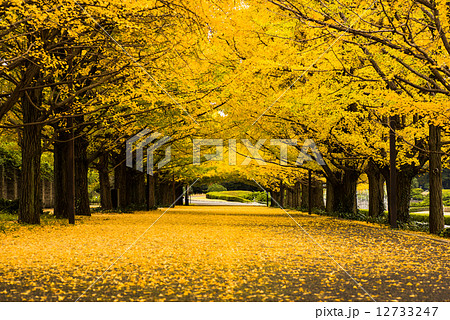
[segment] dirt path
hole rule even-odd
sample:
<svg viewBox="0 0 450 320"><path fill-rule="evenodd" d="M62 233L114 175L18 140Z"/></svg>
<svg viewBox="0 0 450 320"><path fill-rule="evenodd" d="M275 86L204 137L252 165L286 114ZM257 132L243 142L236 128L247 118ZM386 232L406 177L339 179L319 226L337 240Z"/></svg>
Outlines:
<svg viewBox="0 0 450 320"><path fill-rule="evenodd" d="M419 237L365 224L291 212L300 227L281 210L261 207L190 207L172 208L150 227L163 212L95 215L78 221L75 226L55 225L36 227L23 227L0 235L0 301L73 301L82 296L79 301L372 301L450 301L450 242L435 241L432 237ZM85 292L103 272L104 276Z"/></svg>

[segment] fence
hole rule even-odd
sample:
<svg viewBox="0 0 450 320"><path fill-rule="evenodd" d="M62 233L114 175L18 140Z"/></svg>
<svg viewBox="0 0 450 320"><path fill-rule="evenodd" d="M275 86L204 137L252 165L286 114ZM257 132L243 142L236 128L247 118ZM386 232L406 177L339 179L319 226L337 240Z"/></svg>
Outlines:
<svg viewBox="0 0 450 320"><path fill-rule="evenodd" d="M15 168L6 168L0 165L0 198L11 200L19 199L20 187L20 170ZM53 181L43 178L41 188L43 206L46 208L53 207L53 202L54 192Z"/></svg>

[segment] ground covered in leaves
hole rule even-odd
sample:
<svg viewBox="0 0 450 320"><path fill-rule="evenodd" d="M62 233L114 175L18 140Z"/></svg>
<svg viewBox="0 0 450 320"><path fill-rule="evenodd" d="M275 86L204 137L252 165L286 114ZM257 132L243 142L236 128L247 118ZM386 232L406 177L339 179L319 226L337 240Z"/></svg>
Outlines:
<svg viewBox="0 0 450 320"><path fill-rule="evenodd" d="M191 207L170 208L151 228L152 223L162 214L161 210L146 213L124 214L99 214L80 220L73 226L55 224L35 227L17 227L0 234L0 301L76 301L144 301L369 301L373 299L377 301L450 301L450 243L433 237L394 231L385 228L327 217L290 212L298 225L282 210L257 207ZM104 273L102 277L91 287L92 283ZM123 252L132 245L131 250Z"/></svg>

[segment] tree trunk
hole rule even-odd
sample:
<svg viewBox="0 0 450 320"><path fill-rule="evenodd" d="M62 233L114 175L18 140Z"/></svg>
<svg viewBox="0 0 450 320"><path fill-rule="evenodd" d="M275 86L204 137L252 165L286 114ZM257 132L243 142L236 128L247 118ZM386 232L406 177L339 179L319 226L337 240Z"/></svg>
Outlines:
<svg viewBox="0 0 450 320"><path fill-rule="evenodd" d="M161 179L158 184L158 204L163 207L168 207L172 205L173 205L173 197L174 199L173 190L174 190L172 181L170 179L169 181Z"/></svg>
<svg viewBox="0 0 450 320"><path fill-rule="evenodd" d="M155 188L155 177L152 175L147 175L147 210L154 210L156 207Z"/></svg>
<svg viewBox="0 0 450 320"><path fill-rule="evenodd" d="M87 216L91 216L90 209L89 197L88 182L88 166L87 151L88 143L87 139L83 136L76 139L75 142L75 214L80 215Z"/></svg>
<svg viewBox="0 0 450 320"><path fill-rule="evenodd" d="M333 213L334 194L333 187L333 186L328 178L326 184L326 212L330 214Z"/></svg>
<svg viewBox="0 0 450 320"><path fill-rule="evenodd" d="M58 133L57 136L57 140L54 144L54 204L54 213L55 217L61 219L68 218L67 207L68 205L66 197L65 186L66 180L65 176L66 174L64 162L66 161L65 154L66 145L59 140L65 140L64 133ZM55 128L56 131L58 128Z"/></svg>
<svg viewBox="0 0 450 320"><path fill-rule="evenodd" d="M398 203L397 220L400 222L408 222L410 218L409 211L411 196L411 188L412 180L415 175L407 171L399 172L397 175L398 179L397 198Z"/></svg>
<svg viewBox="0 0 450 320"><path fill-rule="evenodd" d="M21 143L22 155L21 185L19 203L18 222L22 223L35 224L40 224L40 214L42 210L41 185L41 156L42 152L41 145L41 125L26 125L23 130L23 134ZM27 90L21 97L21 102L24 124L31 123L39 121L40 111L36 108L41 105L42 95L42 89Z"/></svg>
<svg viewBox="0 0 450 320"><path fill-rule="evenodd" d="M294 208L298 208L301 207L301 184L300 182L296 182L294 186L293 199L293 206Z"/></svg>
<svg viewBox="0 0 450 320"><path fill-rule="evenodd" d="M292 208L293 206L293 191L290 187L286 188L286 207L288 208Z"/></svg>
<svg viewBox="0 0 450 320"><path fill-rule="evenodd" d="M183 195L184 195L183 191L183 187L182 183L176 183L175 188L176 205L183 205Z"/></svg>
<svg viewBox="0 0 450 320"><path fill-rule="evenodd" d="M100 196L101 206L103 210L112 210L113 208L111 193L111 186L109 176L109 154L103 153L99 158L99 163L97 169L99 174L100 190Z"/></svg>
<svg viewBox="0 0 450 320"><path fill-rule="evenodd" d="M430 197L429 216L429 229L430 233L438 234L444 227L443 199L442 198L442 174L441 153L441 138L440 127L429 124L429 147L430 151L429 170Z"/></svg>
<svg viewBox="0 0 450 320"><path fill-rule="evenodd" d="M282 208L285 208L285 188L283 184L281 182L280 186L279 197L279 203Z"/></svg>
<svg viewBox="0 0 450 320"><path fill-rule="evenodd" d="M147 198L146 193L145 173L126 167L126 180L127 192L126 194L128 206L132 205L139 207L146 206L146 202Z"/></svg>
<svg viewBox="0 0 450 320"><path fill-rule="evenodd" d="M276 208L280 207L284 207L285 196L284 198L285 189L284 185L281 183L280 183L278 191L271 191L271 207L276 207Z"/></svg>
<svg viewBox="0 0 450 320"><path fill-rule="evenodd" d="M359 177L359 172L352 170L346 170L343 172L339 172L335 173L337 182L334 182L330 179L327 180L327 212L335 212L356 213L357 206L356 201L356 195L357 181Z"/></svg>
<svg viewBox="0 0 450 320"><path fill-rule="evenodd" d="M320 209L324 209L325 208L323 196L323 187L322 182L318 181L313 181L312 183L311 194L311 202L312 208ZM301 208L305 210L305 209L309 209L309 189L307 184L301 184Z"/></svg>
<svg viewBox="0 0 450 320"><path fill-rule="evenodd" d="M308 185L306 183L302 183L304 184L301 184L301 208L305 210L307 210L308 209L309 201Z"/></svg>
<svg viewBox="0 0 450 320"><path fill-rule="evenodd" d="M114 176L115 182L114 184L116 189L118 193L118 207L123 208L127 207L129 205L127 201L128 197L127 196L127 184L126 182L127 178L126 169L127 169L125 161L122 162L115 167ZM121 157L120 157L120 159L125 159Z"/></svg>
<svg viewBox="0 0 450 320"><path fill-rule="evenodd" d="M172 203L171 201L173 208L176 204L177 194L176 183L174 179L174 177L172 177Z"/></svg>
<svg viewBox="0 0 450 320"><path fill-rule="evenodd" d="M323 191L323 186L322 182L318 181L317 181L313 184L312 189L312 207L317 209L321 209L321 210L325 208L324 202Z"/></svg>
<svg viewBox="0 0 450 320"><path fill-rule="evenodd" d="M273 207L278 207L279 200L279 196L277 191L272 191L271 189L270 193L271 197L271 201L270 206Z"/></svg>
<svg viewBox="0 0 450 320"><path fill-rule="evenodd" d="M369 185L369 217L379 217L383 215L385 210L384 201L384 178L376 165L371 161L370 161L366 172L368 177Z"/></svg>
<svg viewBox="0 0 450 320"><path fill-rule="evenodd" d="M397 176L397 221L405 223L409 221L410 217L409 212L410 201L411 195L411 186L412 180L416 174L416 170L413 166L405 165L398 169ZM390 177L389 172L390 174L389 168L385 168L382 172L385 179L387 183L388 195L388 207L391 200L389 194L390 196L390 185L389 181Z"/></svg>
<svg viewBox="0 0 450 320"><path fill-rule="evenodd" d="M72 133L65 131L61 131L62 129L56 126L55 131L59 131L57 134L57 141L53 144L54 153L53 151L54 161L54 184L55 188L54 199L54 213L56 218L63 219L69 219L70 223L73 223L74 198L74 177L73 154L71 151L72 137Z"/></svg>
<svg viewBox="0 0 450 320"><path fill-rule="evenodd" d="M187 184L185 188L185 203L184 203L187 207L189 204L189 192L190 192L189 188L189 184Z"/></svg>

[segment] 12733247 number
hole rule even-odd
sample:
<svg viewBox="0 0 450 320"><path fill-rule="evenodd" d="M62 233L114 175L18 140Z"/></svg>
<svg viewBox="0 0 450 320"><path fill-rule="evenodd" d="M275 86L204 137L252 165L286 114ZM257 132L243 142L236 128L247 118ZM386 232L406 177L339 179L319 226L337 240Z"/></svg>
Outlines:
<svg viewBox="0 0 450 320"><path fill-rule="evenodd" d="M377 316L381 317L402 316L407 317L430 316L434 317L437 313L438 307L377 307Z"/></svg>

